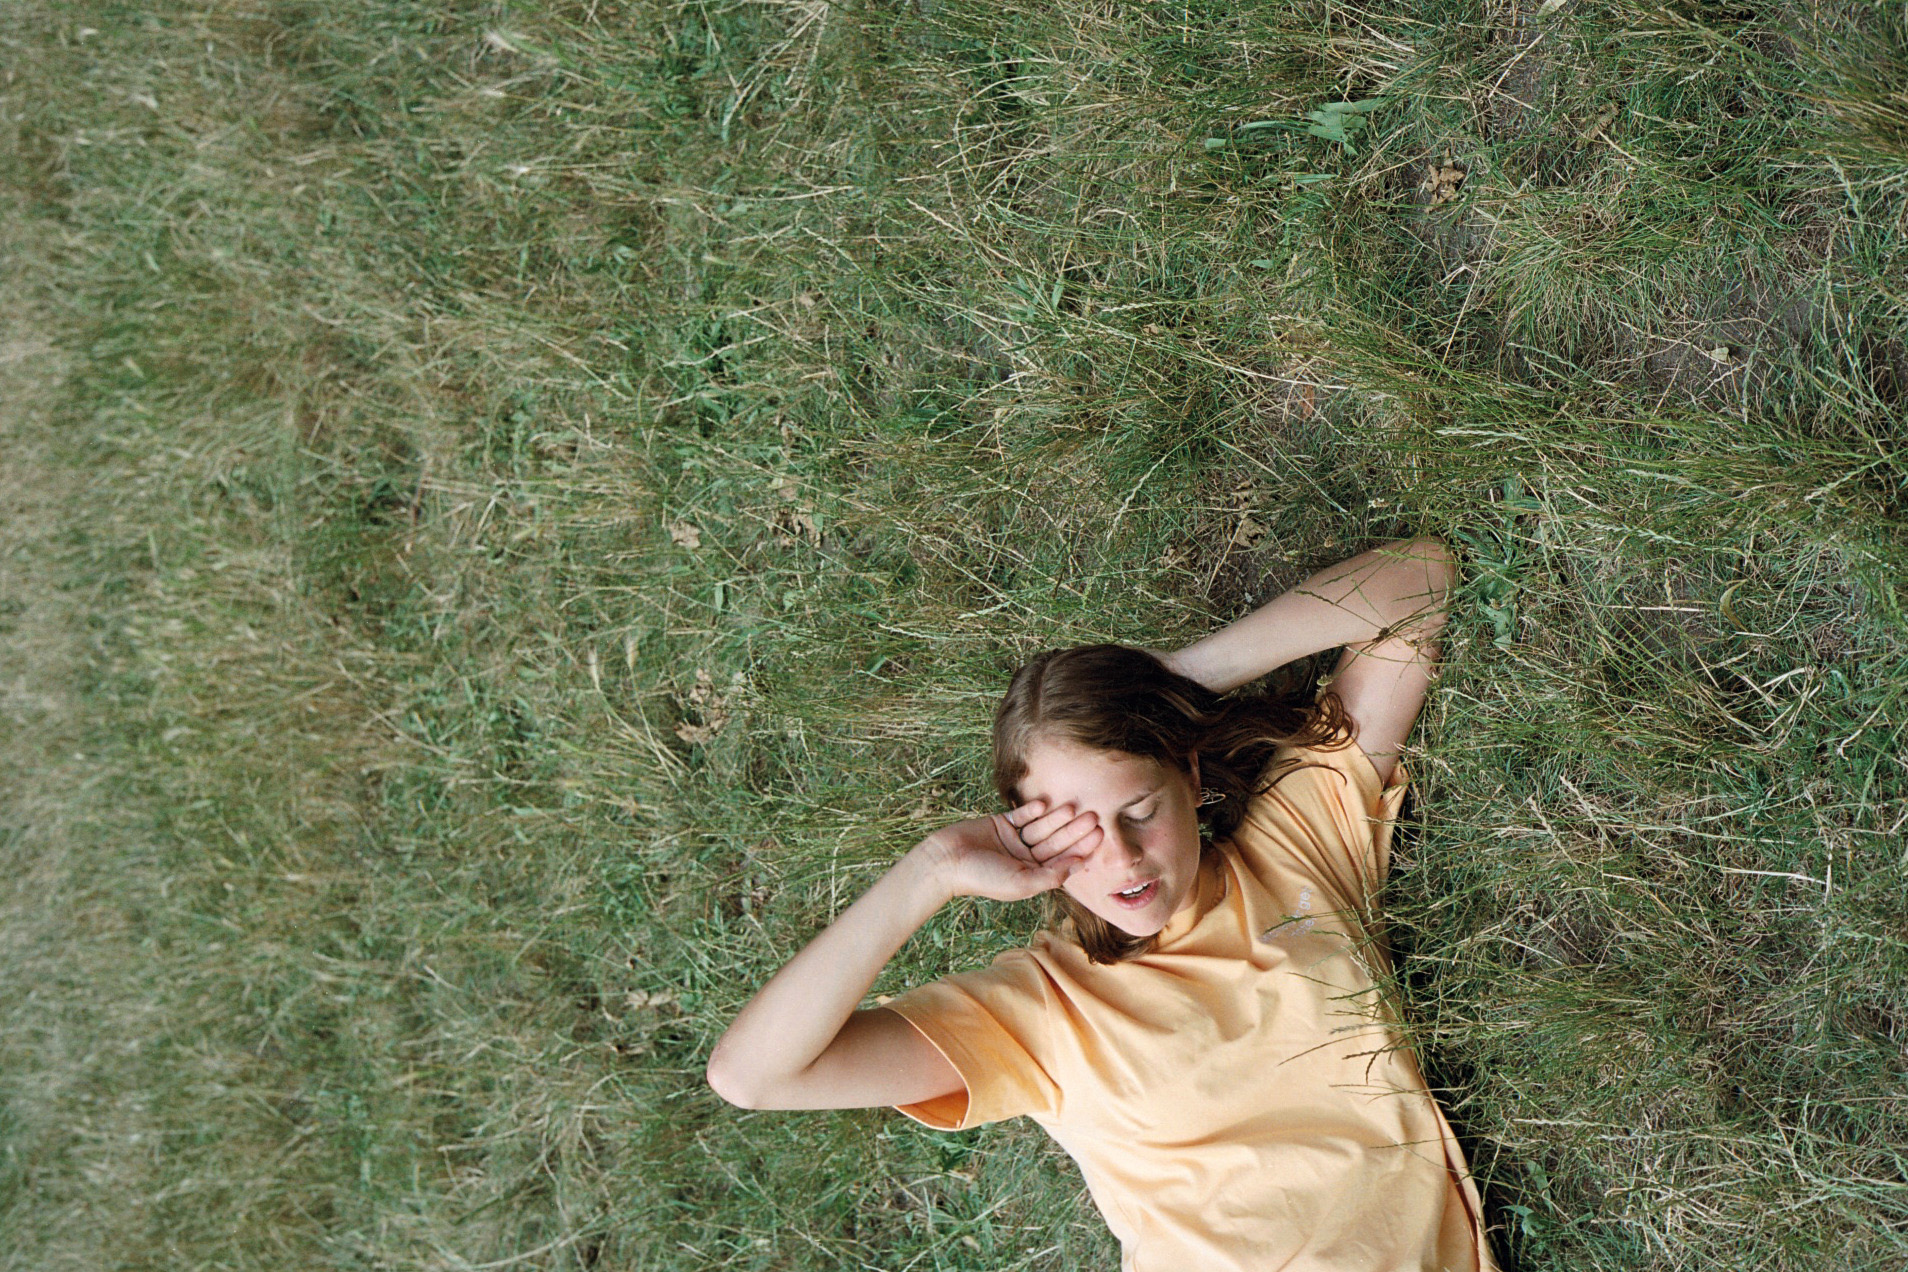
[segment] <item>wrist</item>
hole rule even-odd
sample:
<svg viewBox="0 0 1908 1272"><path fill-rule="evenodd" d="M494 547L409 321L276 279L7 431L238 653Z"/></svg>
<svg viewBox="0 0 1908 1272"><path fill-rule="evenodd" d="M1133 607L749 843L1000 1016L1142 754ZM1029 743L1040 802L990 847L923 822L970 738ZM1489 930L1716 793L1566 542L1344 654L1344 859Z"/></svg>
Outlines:
<svg viewBox="0 0 1908 1272"><path fill-rule="evenodd" d="M937 911L956 895L949 881L947 850L930 835L919 842L896 862L889 872L889 876L909 900L923 921Z"/></svg>

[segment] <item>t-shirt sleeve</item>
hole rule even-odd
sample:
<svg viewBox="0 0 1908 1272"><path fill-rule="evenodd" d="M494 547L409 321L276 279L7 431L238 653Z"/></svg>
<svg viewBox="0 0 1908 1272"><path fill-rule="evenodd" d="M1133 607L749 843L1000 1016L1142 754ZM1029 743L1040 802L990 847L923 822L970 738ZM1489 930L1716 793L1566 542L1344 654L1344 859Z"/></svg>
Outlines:
<svg viewBox="0 0 1908 1272"><path fill-rule="evenodd" d="M1247 860L1280 873L1296 871L1328 889L1335 908L1346 909L1368 924L1374 916L1373 900L1388 875L1390 838L1410 781L1404 764L1397 764L1389 782L1381 782L1373 763L1355 741L1336 748L1282 747L1276 752L1264 775L1273 784L1252 799L1233 841Z"/></svg>
<svg viewBox="0 0 1908 1272"><path fill-rule="evenodd" d="M963 1079L965 1090L924 1102L895 1106L903 1113L934 1129L961 1130L1019 1115L1052 1113L1058 1106L1059 1091L1049 1072L1051 1013L1058 999L1049 979L1028 950L1007 951L985 970L954 975L916 988L882 1004L908 1021L948 1059Z"/></svg>

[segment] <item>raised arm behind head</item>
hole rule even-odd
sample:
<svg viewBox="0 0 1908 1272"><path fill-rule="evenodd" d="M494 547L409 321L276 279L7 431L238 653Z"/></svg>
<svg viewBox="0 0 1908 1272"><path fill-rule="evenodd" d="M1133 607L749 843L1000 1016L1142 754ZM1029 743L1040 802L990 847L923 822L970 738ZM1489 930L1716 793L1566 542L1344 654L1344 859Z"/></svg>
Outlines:
<svg viewBox="0 0 1908 1272"><path fill-rule="evenodd" d="M1345 650L1330 684L1351 720L1355 739L1371 758L1382 780L1388 780L1428 690L1456 572L1455 558L1437 538L1422 538L1385 544L1320 571L1243 618L1178 651L1161 655L1167 667L1220 693L1312 653L1344 645Z"/></svg>

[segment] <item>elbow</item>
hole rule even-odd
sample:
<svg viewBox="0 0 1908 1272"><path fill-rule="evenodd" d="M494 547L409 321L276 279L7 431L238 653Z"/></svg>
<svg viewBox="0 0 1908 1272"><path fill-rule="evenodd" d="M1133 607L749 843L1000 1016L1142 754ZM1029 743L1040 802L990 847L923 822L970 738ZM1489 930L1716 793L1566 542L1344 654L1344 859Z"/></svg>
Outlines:
<svg viewBox="0 0 1908 1272"><path fill-rule="evenodd" d="M1434 536L1425 536L1394 545L1398 552L1423 568L1425 585L1423 597L1425 617L1440 616L1447 610L1458 578L1458 561L1451 548L1441 539Z"/></svg>
<svg viewBox="0 0 1908 1272"><path fill-rule="evenodd" d="M712 1090L725 1101L738 1108L751 1109L760 1107L759 1096L745 1080L743 1075L735 1071L735 1066L725 1052L721 1043L717 1044L705 1068L705 1079Z"/></svg>
<svg viewBox="0 0 1908 1272"><path fill-rule="evenodd" d="M1457 558L1448 544L1438 536L1422 536L1395 545L1401 552L1423 562L1426 569L1444 582L1447 587L1455 580L1457 568Z"/></svg>
<svg viewBox="0 0 1908 1272"><path fill-rule="evenodd" d="M732 1076L711 1066L704 1074L711 1089L726 1102L739 1109L752 1110L762 1107L761 1102L748 1087L737 1082Z"/></svg>
<svg viewBox="0 0 1908 1272"><path fill-rule="evenodd" d="M1458 578L1458 559L1447 543L1437 537L1426 537L1415 541L1417 551L1425 561L1434 581L1440 602L1447 605Z"/></svg>
<svg viewBox="0 0 1908 1272"><path fill-rule="evenodd" d="M784 1108L789 1106L777 1102L775 1095L777 1078L771 1073L752 1071L745 1065L738 1064L732 1050L725 1047L725 1041L718 1041L705 1067L705 1079L712 1090L725 1101L738 1108L752 1110Z"/></svg>

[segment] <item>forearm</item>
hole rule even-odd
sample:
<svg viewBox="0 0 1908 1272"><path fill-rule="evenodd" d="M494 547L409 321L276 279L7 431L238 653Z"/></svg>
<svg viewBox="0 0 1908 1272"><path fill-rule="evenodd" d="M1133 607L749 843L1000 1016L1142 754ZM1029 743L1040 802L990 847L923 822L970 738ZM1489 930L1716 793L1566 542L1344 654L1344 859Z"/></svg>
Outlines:
<svg viewBox="0 0 1908 1272"><path fill-rule="evenodd" d="M1454 575L1450 554L1436 539L1421 539L1387 544L1318 572L1249 615L1164 659L1170 668L1216 691L1227 691L1297 659L1325 649L1360 645L1388 636L1407 635L1443 614Z"/></svg>
<svg viewBox="0 0 1908 1272"><path fill-rule="evenodd" d="M708 1078L719 1093L737 1103L752 1104L808 1069L831 1043L865 996L883 967L918 928L950 898L945 883L938 878L929 854L919 847L902 858L877 883L775 974L740 1012L714 1048L708 1066Z"/></svg>

